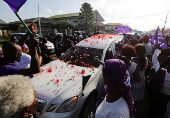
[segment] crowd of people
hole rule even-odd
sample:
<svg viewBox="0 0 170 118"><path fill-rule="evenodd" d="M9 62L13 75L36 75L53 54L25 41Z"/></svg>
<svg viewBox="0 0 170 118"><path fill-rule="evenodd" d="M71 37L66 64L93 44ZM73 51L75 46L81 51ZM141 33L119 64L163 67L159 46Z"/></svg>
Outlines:
<svg viewBox="0 0 170 118"><path fill-rule="evenodd" d="M132 117L139 118L169 118L170 112L169 108L170 102L169 104L170 98L170 78L169 74L170 60L170 49L168 45L166 49L160 48L160 44L158 42L155 46L150 40L152 38L148 35L139 36L136 34L134 35L128 35L124 40L119 43L124 45L122 46L118 46L118 50L113 59L106 60L105 62L100 62L100 60L95 58L96 61L103 65L103 75L105 84L107 85L105 91L98 100L91 116L95 116L98 118L111 118L115 117L124 118L134 118ZM170 37L166 36L165 38L168 42L169 38ZM121 101L123 97L124 101ZM129 89L129 85L131 86Z"/></svg>
<svg viewBox="0 0 170 118"><path fill-rule="evenodd" d="M97 58L95 58L96 61L103 65L103 69L102 69L105 86L105 90L99 98L96 103L92 111L91 118L148 118L168 118L170 114L169 109L168 103L170 100L170 50L168 42L169 38L168 36L164 37L167 43L167 48L165 49L160 48L160 44L158 42L155 46L150 40L152 36L146 35L140 36L137 34L133 35L125 35L125 39L120 42L118 47L117 52L113 58L102 62ZM34 113L36 106L37 102L36 93L32 84L30 80L25 77L26 76L32 77L30 75L38 73L42 64L46 64L52 61L49 57L46 46L47 40L51 40L48 31L47 35L39 39L36 34L30 37L30 41L26 40L30 33L26 33L24 37L19 40L14 37L10 37L10 42L4 44L0 53L1 57L0 58L0 116L3 118L30 118ZM56 35L53 42L55 48L56 56L59 57L70 48L75 45L82 40L92 36L94 34L74 34L69 36L65 35L64 36ZM146 115L143 111L144 110L148 111Z"/></svg>
<svg viewBox="0 0 170 118"><path fill-rule="evenodd" d="M62 55L60 54L65 52L73 46L80 42L82 40L92 36L93 35L95 35L91 33L85 34L87 33L76 33L74 34L73 34L69 36L65 34L63 35L63 39L61 35L56 35L54 39L52 40L55 48L56 56L59 57ZM46 36L48 40L51 40L49 32L47 32L47 36Z"/></svg>

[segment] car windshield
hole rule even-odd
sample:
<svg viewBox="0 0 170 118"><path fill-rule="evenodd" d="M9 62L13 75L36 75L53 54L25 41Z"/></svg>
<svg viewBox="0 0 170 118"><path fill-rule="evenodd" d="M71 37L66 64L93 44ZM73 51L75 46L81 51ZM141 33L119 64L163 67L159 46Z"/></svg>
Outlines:
<svg viewBox="0 0 170 118"><path fill-rule="evenodd" d="M73 47L62 56L59 59L70 64L74 64L79 66L90 67L99 67L99 63L97 63L94 59L94 57L99 56L97 57L101 60L102 55L103 53L103 49L99 49L86 47L75 46Z"/></svg>
<svg viewBox="0 0 170 118"><path fill-rule="evenodd" d="M19 40L26 34L15 34L11 35L14 36L18 39L16 40ZM38 34L37 33L38 38L43 38L43 36ZM30 38L30 37L29 35L27 40L31 39Z"/></svg>
<svg viewBox="0 0 170 118"><path fill-rule="evenodd" d="M24 35L19 35L15 34L11 36L14 36L18 39L16 40L20 40Z"/></svg>

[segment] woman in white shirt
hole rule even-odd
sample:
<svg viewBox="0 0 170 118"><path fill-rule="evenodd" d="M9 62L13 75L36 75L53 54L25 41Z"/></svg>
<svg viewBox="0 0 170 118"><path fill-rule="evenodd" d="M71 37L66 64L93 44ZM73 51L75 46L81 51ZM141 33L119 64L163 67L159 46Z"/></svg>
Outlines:
<svg viewBox="0 0 170 118"><path fill-rule="evenodd" d="M22 55L20 59L20 63L19 61L18 63L21 68L30 68L31 58L31 56L26 53L29 53L29 49L27 45L25 43L22 47Z"/></svg>
<svg viewBox="0 0 170 118"><path fill-rule="evenodd" d="M133 58L132 57L132 62L136 63L137 65L137 69L138 69L141 80L139 82L134 80L131 81L132 87L132 91L133 97L135 102L137 103L137 101L140 101L144 99L145 85L145 71L148 65L148 61L145 55L146 51L146 49L144 45L143 44L139 44L135 46L135 50L136 50L137 57Z"/></svg>

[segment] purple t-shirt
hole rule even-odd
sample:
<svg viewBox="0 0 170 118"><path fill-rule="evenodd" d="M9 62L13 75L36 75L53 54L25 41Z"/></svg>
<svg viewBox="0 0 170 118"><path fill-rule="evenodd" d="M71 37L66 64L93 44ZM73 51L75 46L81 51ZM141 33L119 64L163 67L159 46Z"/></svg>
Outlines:
<svg viewBox="0 0 170 118"><path fill-rule="evenodd" d="M18 73L17 72L21 69L17 63L9 63L4 61L2 57L0 57L0 76L10 75L14 75Z"/></svg>

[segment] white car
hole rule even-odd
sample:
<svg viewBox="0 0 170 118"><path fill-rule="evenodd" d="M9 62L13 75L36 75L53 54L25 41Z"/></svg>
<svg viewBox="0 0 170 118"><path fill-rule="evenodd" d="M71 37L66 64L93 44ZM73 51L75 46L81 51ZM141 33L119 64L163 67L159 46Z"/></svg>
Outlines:
<svg viewBox="0 0 170 118"><path fill-rule="evenodd" d="M60 58L53 61L41 67L41 72L37 74L31 79L34 85L34 87L37 93L38 102L35 114L35 118L84 118L88 116L94 105L97 99L102 92L104 87L104 83L102 73L102 65L94 61L94 57L98 56L99 59L103 62L108 59L113 58L114 54L116 53L115 48L115 44L122 40L124 36L115 34L117 35L99 35L88 38L80 42L69 50L62 56Z"/></svg>

